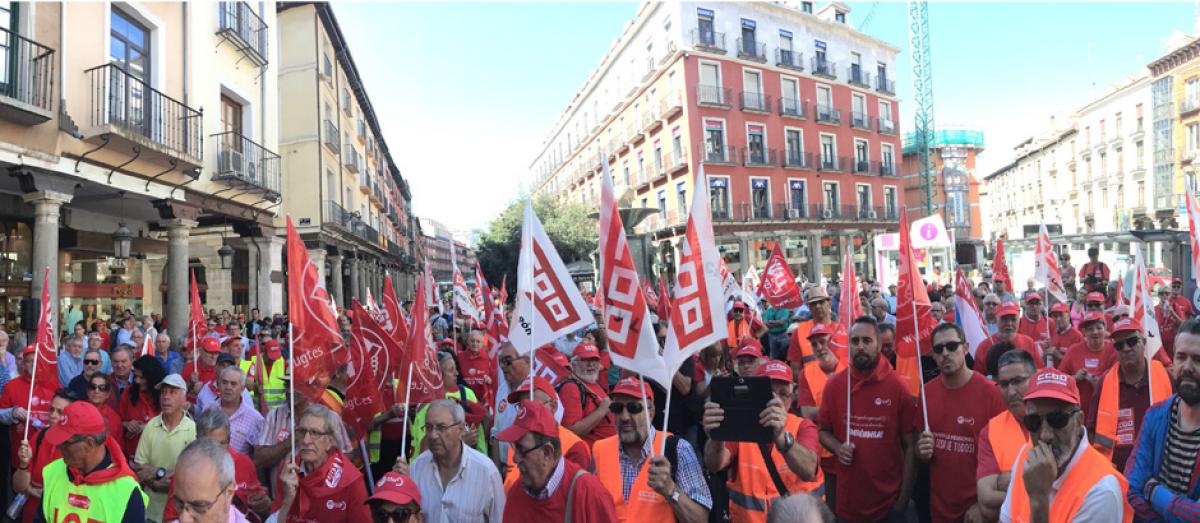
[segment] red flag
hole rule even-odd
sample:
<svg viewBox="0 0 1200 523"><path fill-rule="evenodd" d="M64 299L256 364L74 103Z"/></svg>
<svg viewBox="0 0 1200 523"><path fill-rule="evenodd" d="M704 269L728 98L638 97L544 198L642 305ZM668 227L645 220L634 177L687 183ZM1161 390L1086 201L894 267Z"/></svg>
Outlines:
<svg viewBox="0 0 1200 523"><path fill-rule="evenodd" d="M197 282L194 269L191 272L190 294L189 337L189 342L203 338L207 333L207 323L199 293Z"/></svg>
<svg viewBox="0 0 1200 523"><path fill-rule="evenodd" d="M1117 279L1117 285L1113 303L1117 306L1131 306L1132 303L1123 285L1124 279L1122 276Z"/></svg>
<svg viewBox="0 0 1200 523"><path fill-rule="evenodd" d="M392 388L390 364L399 353L399 346L391 336L356 299L352 303L355 320L352 324L350 351L350 381L346 390L341 416L346 429L354 439L365 437L376 414L383 410L381 391Z"/></svg>
<svg viewBox="0 0 1200 523"><path fill-rule="evenodd" d="M149 335L144 335L143 340L142 347L140 348L138 356L155 356L155 348Z"/></svg>
<svg viewBox="0 0 1200 523"><path fill-rule="evenodd" d="M480 317L480 325L485 327L490 325L491 318L494 312L494 305L490 286L484 276L478 262L475 263L475 274L476 284L473 298Z"/></svg>
<svg viewBox="0 0 1200 523"><path fill-rule="evenodd" d="M655 304L655 313L658 317L660 321L669 321L671 308L671 295L670 291L666 285L664 280L660 275L658 282L658 298Z"/></svg>
<svg viewBox="0 0 1200 523"><path fill-rule="evenodd" d="M906 208L902 208L900 220L896 320L896 371L905 381L910 393L914 396L918 396L923 384L918 353L919 346L924 354L930 352L930 339L933 327L937 324L931 313L931 303L925 286L918 271L916 260L912 247Z"/></svg>
<svg viewBox="0 0 1200 523"><path fill-rule="evenodd" d="M507 278L502 278L502 286L500 290L499 298L500 306L503 311L507 306L508 294L506 286Z"/></svg>
<svg viewBox="0 0 1200 523"><path fill-rule="evenodd" d="M643 289L643 293L649 307L655 310L657 315L659 297L653 286L649 281L642 282Z"/></svg>
<svg viewBox="0 0 1200 523"><path fill-rule="evenodd" d="M288 294L289 306L288 310L292 333L290 355L294 386L297 392L305 395L310 400L317 403L335 367L336 352L343 351L343 339L337 325L335 312L331 307L331 301L319 276L316 265L310 260L303 242L296 231L289 215L287 219Z"/></svg>
<svg viewBox="0 0 1200 523"><path fill-rule="evenodd" d="M384 288L381 297L382 301L383 320L381 325L387 333L398 345L406 342L408 335L408 326L407 321L403 314L401 306L395 293L390 274L385 276Z"/></svg>
<svg viewBox="0 0 1200 523"><path fill-rule="evenodd" d="M35 339L37 359L33 382L47 394L43 397L50 397L60 386L57 370L57 353L54 332L55 319L54 314L55 309L50 301L49 292L49 267L45 267L44 273L40 315Z"/></svg>
<svg viewBox="0 0 1200 523"><path fill-rule="evenodd" d="M432 339L430 339L426 287L432 283L423 278L418 281L416 297L411 310L412 326L398 366L398 375L400 383L410 385L406 391L401 385L402 397L396 401L407 404L422 403L445 397L444 386Z"/></svg>
<svg viewBox="0 0 1200 523"><path fill-rule="evenodd" d="M778 308L796 308L804 304L799 288L796 284L794 276L790 270L778 243L776 243L772 254L764 267L761 282L761 289L763 296L771 306Z"/></svg>
<svg viewBox="0 0 1200 523"><path fill-rule="evenodd" d="M1013 283L1010 277L1007 265L1005 259L1003 243L1003 237L997 239L996 250L994 257L992 269L992 278L995 282L998 278L1002 278L1006 283L1006 290L1013 293Z"/></svg>
<svg viewBox="0 0 1200 523"><path fill-rule="evenodd" d="M838 311L839 321L847 331L855 319L863 315L855 267L853 262L854 250L853 241L848 241L848 250L845 254L843 263L842 278L843 282L841 286Z"/></svg>

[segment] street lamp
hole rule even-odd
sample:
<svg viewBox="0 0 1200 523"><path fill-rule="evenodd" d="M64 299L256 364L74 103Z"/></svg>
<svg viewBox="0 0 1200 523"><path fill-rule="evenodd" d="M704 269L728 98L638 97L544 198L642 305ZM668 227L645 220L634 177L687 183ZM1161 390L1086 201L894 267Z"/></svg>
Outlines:
<svg viewBox="0 0 1200 523"><path fill-rule="evenodd" d="M218 250L217 252L220 258L221 268L224 270L228 270L232 268L233 264L234 249L224 243Z"/></svg>
<svg viewBox="0 0 1200 523"><path fill-rule="evenodd" d="M133 236L122 220L112 235L114 257L119 260L124 260L129 258Z"/></svg>

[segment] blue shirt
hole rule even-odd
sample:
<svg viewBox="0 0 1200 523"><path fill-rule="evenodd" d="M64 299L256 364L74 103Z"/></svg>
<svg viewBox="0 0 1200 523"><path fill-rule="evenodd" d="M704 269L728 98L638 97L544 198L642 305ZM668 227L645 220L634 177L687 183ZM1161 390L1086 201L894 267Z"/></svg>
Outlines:
<svg viewBox="0 0 1200 523"><path fill-rule="evenodd" d="M712 509L712 501L710 492L695 452L687 440L680 438L677 441L677 465L674 479L681 492L693 501L708 509ZM643 445L641 459L636 462L618 447L618 453L622 479L622 492L625 500L629 499L633 483L646 460L650 456L652 443L655 438L656 431L653 427L649 427L649 433Z"/></svg>
<svg viewBox="0 0 1200 523"><path fill-rule="evenodd" d="M72 356L68 350L63 349L59 351L57 362L57 369L60 384L64 386L70 383L73 378L81 374L83 370L83 353L78 357Z"/></svg>
<svg viewBox="0 0 1200 523"><path fill-rule="evenodd" d="M183 364L182 359L178 353L173 351L167 351L165 359L158 353L156 353L155 358L161 363L168 374L181 373Z"/></svg>

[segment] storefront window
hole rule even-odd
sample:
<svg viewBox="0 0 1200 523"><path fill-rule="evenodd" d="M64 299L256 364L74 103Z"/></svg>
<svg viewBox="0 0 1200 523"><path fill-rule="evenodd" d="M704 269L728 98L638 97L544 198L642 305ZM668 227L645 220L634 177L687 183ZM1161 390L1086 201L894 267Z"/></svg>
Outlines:
<svg viewBox="0 0 1200 523"><path fill-rule="evenodd" d="M97 319L108 320L129 310L136 316L143 314L142 264L146 261L136 258L117 260L104 253L86 250L71 249L59 253L59 307L65 319L67 305L82 311L85 324L90 325Z"/></svg>

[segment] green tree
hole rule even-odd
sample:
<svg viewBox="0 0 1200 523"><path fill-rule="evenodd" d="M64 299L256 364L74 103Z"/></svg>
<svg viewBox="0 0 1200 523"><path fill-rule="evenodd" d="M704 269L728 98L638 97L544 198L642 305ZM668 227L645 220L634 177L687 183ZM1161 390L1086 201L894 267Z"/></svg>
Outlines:
<svg viewBox="0 0 1200 523"><path fill-rule="evenodd" d="M598 231L596 220L590 217L591 210L576 202L559 202L549 196L534 197L533 207L550 239L565 264L582 259L588 259L598 246ZM490 285L497 288L501 285L501 280L506 280L510 298L516 291L516 273L520 259L521 232L525 203L525 199L518 199L510 204L501 215L491 222L481 236L476 253L479 264Z"/></svg>

